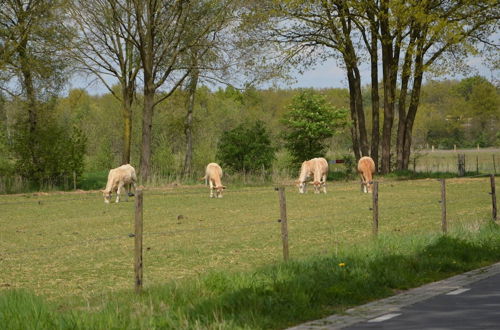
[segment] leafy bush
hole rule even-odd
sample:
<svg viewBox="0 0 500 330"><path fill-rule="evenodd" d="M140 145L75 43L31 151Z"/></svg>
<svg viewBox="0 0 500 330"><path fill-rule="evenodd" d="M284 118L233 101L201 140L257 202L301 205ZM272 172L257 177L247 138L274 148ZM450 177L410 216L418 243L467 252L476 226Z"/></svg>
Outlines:
<svg viewBox="0 0 500 330"><path fill-rule="evenodd" d="M293 99L292 103L289 107L289 111L284 117L283 122L287 129L284 134L285 146L290 152L296 163L316 157L323 157L328 147L326 139L332 137L338 129L346 126L348 122L348 113L346 109L338 109L329 104L323 96L310 91L304 91Z"/></svg>
<svg viewBox="0 0 500 330"><path fill-rule="evenodd" d="M73 172L79 178L83 171L84 164L83 159L85 153L86 143L86 138L82 131L75 127L68 128L51 121L46 121L39 125L35 131L31 132L23 125L19 125L14 138L12 152L17 156L16 166L18 174L38 185L48 181L53 184L58 185L62 184L64 180L73 176Z"/></svg>
<svg viewBox="0 0 500 330"><path fill-rule="evenodd" d="M275 150L271 143L270 137L265 127L264 121L257 121L253 124L242 124L231 130L224 132L218 145L217 158L221 161L222 165L236 171L242 171L246 172L250 171L257 172L262 170L266 170L270 168L275 157L274 154Z"/></svg>

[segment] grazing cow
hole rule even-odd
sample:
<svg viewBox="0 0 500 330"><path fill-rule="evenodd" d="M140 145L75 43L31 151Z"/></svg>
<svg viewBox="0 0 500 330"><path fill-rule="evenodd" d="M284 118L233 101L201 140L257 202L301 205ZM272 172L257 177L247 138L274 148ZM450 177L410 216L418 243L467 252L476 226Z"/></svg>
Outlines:
<svg viewBox="0 0 500 330"><path fill-rule="evenodd" d="M218 164L214 163L209 163L206 168L206 173L202 180L204 179L207 185L208 182L210 189L210 197L222 198L223 191L226 187L222 185L221 180L223 174L221 168Z"/></svg>
<svg viewBox="0 0 500 330"><path fill-rule="evenodd" d="M323 158L315 158L303 162L301 168L299 178L297 182L299 186L299 193L306 193L306 186L308 178L313 177L313 182L315 193L321 193L321 187L323 191L326 195L326 180L328 172L328 162Z"/></svg>
<svg viewBox="0 0 500 330"><path fill-rule="evenodd" d="M132 184L135 192L137 179L136 175L135 170L130 164L126 164L114 169L112 169L109 171L107 184L105 190L102 190L104 198L104 203L110 203L112 193L116 191L116 203L119 203L120 199L120 195L123 187L127 185L126 189L127 191L127 201L129 195L133 195L130 192Z"/></svg>
<svg viewBox="0 0 500 330"><path fill-rule="evenodd" d="M372 192L373 176L375 172L375 164L372 158L366 156L359 159L358 164L358 171L360 175L362 182L362 186L363 190L365 193Z"/></svg>

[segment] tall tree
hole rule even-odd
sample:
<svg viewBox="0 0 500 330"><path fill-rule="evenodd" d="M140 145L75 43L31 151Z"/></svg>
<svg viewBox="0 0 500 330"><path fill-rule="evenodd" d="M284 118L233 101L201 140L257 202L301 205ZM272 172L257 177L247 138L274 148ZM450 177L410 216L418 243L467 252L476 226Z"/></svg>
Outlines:
<svg viewBox="0 0 500 330"><path fill-rule="evenodd" d="M28 151L35 172L42 172L41 160L35 151L37 142L35 136L39 123L39 117L43 101L47 100L60 90L67 76L67 71L72 61L65 55L66 46L73 35L73 31L64 29L62 24L66 18L66 0L31 0L27 1L5 0L0 3L0 47L2 54L0 61L1 75L0 88L9 95L21 99L27 118L26 124L28 136L26 140Z"/></svg>
<svg viewBox="0 0 500 330"><path fill-rule="evenodd" d="M224 14L226 5L231 0L223 1L210 0L202 1L182 1L132 0L132 6L131 13L134 18L137 33L129 33L128 36L139 52L142 68L144 101L142 119L142 134L140 168L140 174L143 181L147 180L150 175L151 161L152 124L155 106L169 97L179 87L190 72L188 51L199 46L213 30L214 25L218 22L218 17ZM211 14L212 20L207 21L204 16L209 8L219 8ZM201 28L194 22L206 22ZM162 93L158 93L161 89Z"/></svg>
<svg viewBox="0 0 500 330"><path fill-rule="evenodd" d="M205 13L197 25L199 29L203 29L207 24L212 26L210 31L201 33L205 33L205 37L187 51L187 62L190 71L185 88L186 96L186 113L184 129L186 144L185 156L182 173L184 177L190 176L192 171L193 151L193 123L196 91L200 81L230 84L229 72L235 72L229 68L234 68L239 61L235 53L230 56L229 55L234 48L235 41L233 32L230 26L234 23L237 18L236 13L239 1L234 0L219 4L225 9L221 12L220 6L210 6L205 9Z"/></svg>
<svg viewBox="0 0 500 330"><path fill-rule="evenodd" d="M353 7L350 2L321 0L313 1L292 1L284 3L280 1L271 0L267 2L267 10L270 14L258 28L264 33L264 38L268 41L279 43L285 56L284 60L293 66L308 67L328 58L337 58L345 69L350 95L350 109L352 124L351 133L353 148L356 158L369 154L369 147L361 87L360 58L356 45L355 26L352 19L352 13Z"/></svg>
<svg viewBox="0 0 500 330"><path fill-rule="evenodd" d="M132 128L132 105L134 100L136 88L136 81L141 65L137 51L130 40L137 35L136 29L132 14L132 0L75 0L71 9L72 19L69 24L76 24L79 28L79 37L71 48L71 52L80 64L80 69L95 75L114 97L121 103L123 124L122 137L122 164L130 163ZM109 77L115 78L120 85L117 91L109 82Z"/></svg>
<svg viewBox="0 0 500 330"><path fill-rule="evenodd" d="M476 53L479 46L490 43L489 38L495 32L500 14L500 5L497 1L485 0L473 0L453 2L445 2L434 0L429 0L415 3L408 11L408 7L400 11L410 15L409 24L405 27L405 32L409 39L407 46L409 53L408 57L411 62L406 68L403 64L402 75L402 82L406 74L410 76L412 81L411 88L408 92L410 102L405 110L404 98L400 96L397 155L397 169L408 169L411 150L412 131L420 100L420 93L425 72L439 65L441 71L445 69L452 70L454 66L469 55ZM403 88L407 86L402 84L401 95L406 96ZM410 65L412 69L410 74Z"/></svg>

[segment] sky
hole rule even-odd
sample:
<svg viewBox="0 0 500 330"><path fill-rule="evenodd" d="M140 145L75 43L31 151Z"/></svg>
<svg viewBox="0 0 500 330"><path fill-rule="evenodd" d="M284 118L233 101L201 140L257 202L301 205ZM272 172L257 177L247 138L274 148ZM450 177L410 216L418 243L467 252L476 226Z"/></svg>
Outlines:
<svg viewBox="0 0 500 330"><path fill-rule="evenodd" d="M292 74L296 81L292 83L288 82L278 83L277 86L283 88L347 88L347 81L345 75L344 70L338 66L333 59L325 62L301 74L297 72ZM81 75L73 78L70 82L69 89L74 88L83 88L93 95L99 95L107 93L107 90L102 83L91 79L87 79ZM497 82L500 78L498 70L493 72L488 69L481 58L477 57L470 59L468 63L473 69L466 75L469 76L479 74L491 81L496 80ZM369 67L361 67L362 83L364 85L368 84L370 80L370 76ZM458 75L454 76L448 76L440 77L440 79L461 79L465 75ZM381 73L378 74L381 78ZM267 86L260 86L264 88Z"/></svg>

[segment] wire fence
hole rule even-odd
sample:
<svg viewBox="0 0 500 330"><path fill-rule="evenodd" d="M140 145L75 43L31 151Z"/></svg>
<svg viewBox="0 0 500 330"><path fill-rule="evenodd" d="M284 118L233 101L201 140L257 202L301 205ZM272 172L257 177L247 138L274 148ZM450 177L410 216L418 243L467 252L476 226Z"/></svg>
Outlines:
<svg viewBox="0 0 500 330"><path fill-rule="evenodd" d="M342 237L353 235L361 237L371 236L375 205L371 195L360 193L357 188L360 184L350 182L329 183L328 194L323 197L310 196L306 202L318 205L301 205L303 199L298 193L295 186L289 185L284 187L290 198L287 207L290 236L286 233L291 248L289 256L304 255L305 251L319 251L311 244L299 244L295 242L317 241L336 250L343 241ZM155 224L149 225L147 216L143 236L148 245L159 247L160 251L168 251L163 240L158 241L158 237L168 237L168 244L176 251L195 245L202 246L208 243L216 244L234 236L228 243L220 244L220 251L215 253L227 253L223 246L237 245L244 241L250 245L254 244L252 238L265 235L267 239L254 243L273 247L278 250L284 236L282 216L279 211L282 206L278 201L278 195L273 187L231 189L227 191L224 198L230 200L231 196L239 195L246 203L245 212L239 212L234 223L222 223L207 225L193 221L184 223L180 214L177 222L184 227L176 229L172 228L172 223L162 223L157 220ZM414 228L419 226L412 214L421 219L432 220L434 228L439 228L443 202L437 179L432 195L428 190L428 184L417 181L401 180L386 182L382 181L377 192L381 196L377 210L382 232L405 232L405 227ZM129 229L113 235L74 240L70 242L26 248L14 244L8 249L0 248L0 261L4 258L11 259L21 255L45 254L59 250L63 252L71 247L94 250L98 244L120 240L128 244L137 238L130 225ZM209 205L216 211L219 206L209 203L208 190L198 191L171 191L165 192L152 190L143 192L145 201L156 201L155 207L170 209L169 217L173 214L184 213L175 211L176 204L171 202L184 197L197 197L194 201L200 208ZM1 202L0 206L6 208L28 204L39 205L57 213L57 202L73 202L78 201L103 203L101 197L94 194L87 194L81 198L56 198L52 200L50 196L28 201ZM447 205L449 209L448 217L457 217L452 209L471 199L468 195L459 196L460 192L452 192L455 188L467 191L466 183L477 182L471 179L491 178L491 175L472 175L460 180L448 179L452 198ZM471 208L465 216L471 218L490 207L495 208L493 201L496 197L493 187L489 186L491 182L481 180L474 184L484 187L484 194L469 202L479 204L481 209ZM266 210L265 215L252 216L259 208L258 201L253 201L251 196L264 194L273 200L266 205L274 208ZM179 236L196 237L191 240L175 242ZM87 219L96 222L101 215L96 215ZM406 194L401 194L399 190L400 186L406 188ZM119 215L130 214L130 206ZM250 246L259 254L259 246ZM349 213L353 209L361 210L356 213ZM202 199L208 202L201 206ZM144 210L148 212L147 204ZM154 213L157 209L148 211Z"/></svg>

